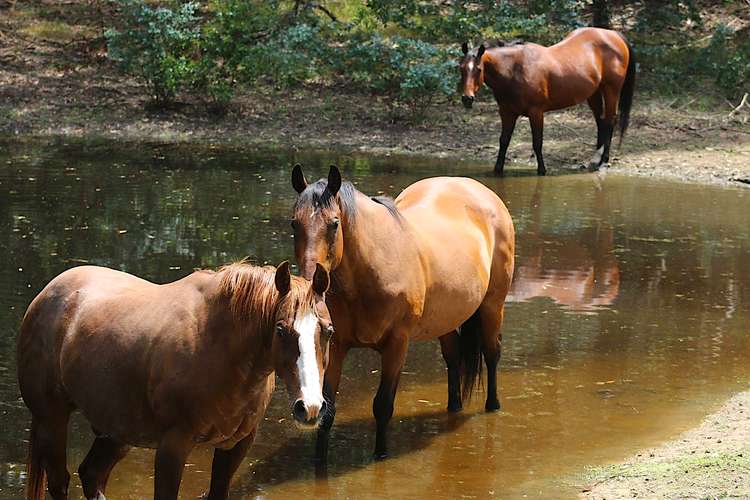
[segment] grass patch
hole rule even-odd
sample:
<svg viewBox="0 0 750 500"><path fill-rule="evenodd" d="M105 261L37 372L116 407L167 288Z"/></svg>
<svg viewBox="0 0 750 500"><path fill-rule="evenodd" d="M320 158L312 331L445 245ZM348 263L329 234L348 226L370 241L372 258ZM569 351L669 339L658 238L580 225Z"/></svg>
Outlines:
<svg viewBox="0 0 750 500"><path fill-rule="evenodd" d="M692 475L698 473L703 475L745 471L750 474L750 458L736 453L728 453L682 456L667 460L659 461L647 461L642 463L628 464L617 464L589 469L584 476L584 480L588 482L599 482L617 478L662 478L672 476L678 478L684 474Z"/></svg>
<svg viewBox="0 0 750 500"><path fill-rule="evenodd" d="M60 21L44 21L37 21L19 30L23 34L32 38L57 42L63 43L70 42L83 35L88 34L84 28L78 26L74 26Z"/></svg>

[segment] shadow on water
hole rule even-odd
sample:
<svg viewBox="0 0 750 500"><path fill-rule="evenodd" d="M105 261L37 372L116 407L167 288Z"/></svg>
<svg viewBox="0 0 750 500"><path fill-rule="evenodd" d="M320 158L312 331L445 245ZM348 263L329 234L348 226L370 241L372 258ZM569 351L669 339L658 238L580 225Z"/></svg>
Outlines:
<svg viewBox="0 0 750 500"><path fill-rule="evenodd" d="M266 489L283 483L315 479L315 494L325 495L329 479L333 479L367 467L383 470L388 468L388 464L429 447L433 441L442 435L454 433L473 416L469 413L463 412L452 414L443 409L403 417L394 421L389 436L390 440L389 457L383 461L374 461L372 454L372 446L374 442L374 420L370 418L355 419L336 423L332 431L328 464L324 466L316 465L314 459L315 432L305 433L289 438L268 456L261 458L246 472L238 476L232 490L234 494L241 495L260 493Z"/></svg>

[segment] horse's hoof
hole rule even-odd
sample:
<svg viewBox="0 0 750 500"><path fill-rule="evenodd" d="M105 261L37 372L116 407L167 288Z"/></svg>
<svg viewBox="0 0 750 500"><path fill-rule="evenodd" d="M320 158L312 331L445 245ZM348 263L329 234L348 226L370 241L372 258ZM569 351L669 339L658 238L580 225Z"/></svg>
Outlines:
<svg viewBox="0 0 750 500"><path fill-rule="evenodd" d="M378 452L376 451L373 456L374 460L377 461L381 461L387 458L388 456L387 452L386 451L382 451Z"/></svg>
<svg viewBox="0 0 750 500"><path fill-rule="evenodd" d="M538 170L537 173L538 176L546 176L546 170Z"/></svg>
<svg viewBox="0 0 750 500"><path fill-rule="evenodd" d="M488 412L492 412L500 410L501 406L499 401L497 400L493 400L495 401L487 401L485 405L485 410Z"/></svg>
<svg viewBox="0 0 750 500"><path fill-rule="evenodd" d="M493 171L494 175L498 177L504 177L504 171L501 169L495 168Z"/></svg>

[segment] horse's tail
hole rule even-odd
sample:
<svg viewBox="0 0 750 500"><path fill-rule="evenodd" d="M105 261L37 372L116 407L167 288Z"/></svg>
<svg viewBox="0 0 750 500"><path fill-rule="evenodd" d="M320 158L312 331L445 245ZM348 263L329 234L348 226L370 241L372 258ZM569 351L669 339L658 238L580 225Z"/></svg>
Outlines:
<svg viewBox="0 0 750 500"><path fill-rule="evenodd" d="M27 460L26 481L26 500L44 500L45 496L46 482L46 474L42 464L42 458L40 453L37 435L38 432L36 420L32 417L30 429L30 436Z"/></svg>
<svg viewBox="0 0 750 500"><path fill-rule="evenodd" d="M459 330L459 338L461 355L460 370L461 399L463 403L470 398L477 379L481 380L482 364L481 341L481 322L478 309L473 315L462 324Z"/></svg>
<svg viewBox="0 0 750 500"><path fill-rule="evenodd" d="M635 54L630 43L626 40L624 36L620 35L623 39L628 49L629 60L627 68L626 77L621 90L619 100L619 129L620 131L619 144L621 144L625 133L629 125L630 113L632 105L636 76L636 61Z"/></svg>

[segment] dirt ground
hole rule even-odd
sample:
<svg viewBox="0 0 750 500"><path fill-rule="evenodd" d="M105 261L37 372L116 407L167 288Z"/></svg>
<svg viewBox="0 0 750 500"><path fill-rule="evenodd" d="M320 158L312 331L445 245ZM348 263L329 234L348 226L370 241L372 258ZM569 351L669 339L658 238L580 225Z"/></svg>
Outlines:
<svg viewBox="0 0 750 500"><path fill-rule="evenodd" d="M665 499L750 498L750 391L738 394L725 403L718 411L707 417L699 427L686 432L674 440L652 449L643 450L623 463L597 469L592 472L587 486L580 497L592 500L623 498L654 498Z"/></svg>
<svg viewBox="0 0 750 500"><path fill-rule="evenodd" d="M0 10L0 134L18 136L60 136L134 141L231 143L250 147L257 144L341 149L374 152L410 153L480 161L493 168L501 123L490 93L485 91L472 111L463 110L457 97L439 100L421 111L392 109L383 100L348 89L315 86L292 92L259 87L240 94L221 119L209 113L206 104L188 97L169 112L148 112L144 89L138 82L118 74L107 60L104 38L95 36L97 27L73 4L43 0L43 14L31 7ZM750 181L750 104L729 115L738 104L699 95L674 98L650 97L637 89L629 131L621 148L614 151L612 169L619 172L743 186ZM588 108L584 105L546 116L544 154L551 174L580 167L592 155L595 138L595 125ZM528 121L520 120L510 147L508 169L535 170ZM40 16L51 21L39 22Z"/></svg>

